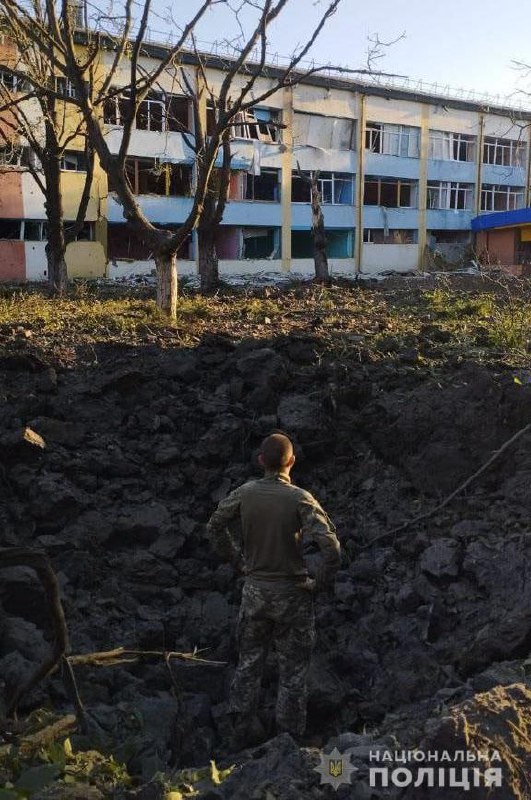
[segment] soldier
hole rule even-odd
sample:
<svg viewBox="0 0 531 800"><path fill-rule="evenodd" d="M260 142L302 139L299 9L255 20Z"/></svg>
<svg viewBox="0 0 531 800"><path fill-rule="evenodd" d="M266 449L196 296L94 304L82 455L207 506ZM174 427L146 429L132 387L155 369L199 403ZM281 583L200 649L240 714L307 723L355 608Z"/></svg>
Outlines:
<svg viewBox="0 0 531 800"><path fill-rule="evenodd" d="M238 621L239 661L231 686L229 708L237 735L243 744L251 733L258 701L263 667L269 645L274 644L278 658L279 682L276 709L277 728L299 738L305 731L307 696L307 675L315 637L313 598L314 591L330 583L340 564L340 545L332 522L311 494L291 483L290 472L295 462L292 443L284 434L274 433L262 441L259 461L265 472L263 479L250 481L233 491L221 502L208 523L208 530L214 547L221 557L241 566L246 577ZM316 541L321 551L321 558L314 575L310 576L303 560L303 535ZM241 522L243 554L227 528L228 524L237 520Z"/></svg>

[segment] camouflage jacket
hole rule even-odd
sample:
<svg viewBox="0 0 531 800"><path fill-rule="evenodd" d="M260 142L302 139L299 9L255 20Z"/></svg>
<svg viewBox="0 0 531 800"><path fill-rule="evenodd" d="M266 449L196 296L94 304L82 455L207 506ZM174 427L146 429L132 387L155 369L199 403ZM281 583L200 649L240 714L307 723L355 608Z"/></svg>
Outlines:
<svg viewBox="0 0 531 800"><path fill-rule="evenodd" d="M214 548L223 558L234 562L241 558L242 551L226 526L236 522L240 523L245 574L255 580L264 581L305 581L309 574L303 559L303 537L316 542L321 551L320 579L324 582L333 575L340 565L340 546L334 526L321 506L310 493L292 484L288 476L281 473L270 473L261 479L248 482L232 492L221 502L208 523L208 531Z"/></svg>

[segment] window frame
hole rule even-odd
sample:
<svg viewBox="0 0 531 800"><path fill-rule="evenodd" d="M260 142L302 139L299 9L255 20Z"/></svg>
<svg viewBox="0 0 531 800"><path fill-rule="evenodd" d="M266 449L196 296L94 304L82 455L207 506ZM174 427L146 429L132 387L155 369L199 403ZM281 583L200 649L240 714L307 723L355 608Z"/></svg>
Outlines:
<svg viewBox="0 0 531 800"><path fill-rule="evenodd" d="M353 206L355 201L354 194L354 181L355 173L341 172L323 172L319 174L318 182L322 205ZM350 183L350 202L338 202L336 199L338 186L344 183ZM323 183L330 184L330 194L331 200L328 201L323 199L324 195L323 188ZM292 203L303 204L307 204L311 203L311 191L309 185L304 184L308 186L308 200L292 200ZM292 170L292 186L294 180L298 180L304 183L303 179L299 176L297 170ZM309 176L309 171L303 171L303 175ZM349 176L348 178L343 176Z"/></svg>
<svg viewBox="0 0 531 800"><path fill-rule="evenodd" d="M364 190L363 205L378 207L412 209L418 208L418 181L410 179L395 178L383 176L367 176L364 181ZM384 205L381 203L382 191L382 184L387 184L396 186L396 195L397 205ZM377 203L366 203L365 196L367 184L377 184ZM400 203L402 188L407 186L410 190L410 205L401 205Z"/></svg>
<svg viewBox="0 0 531 800"><path fill-rule="evenodd" d="M383 123L371 121L365 124L365 150L374 154L406 158L420 158L420 127L389 123ZM390 146L392 142L396 142L396 146Z"/></svg>
<svg viewBox="0 0 531 800"><path fill-rule="evenodd" d="M519 187L497 184L482 184L481 190L480 210L490 213L494 213L523 208L525 201L525 187ZM495 208L496 200L496 196L502 196L506 195L506 202L503 208ZM489 196L491 198L490 207L486 207L486 201Z"/></svg>
<svg viewBox="0 0 531 800"><path fill-rule="evenodd" d="M427 210L461 210L472 211L474 199L474 185L467 182L455 181L428 181L427 188ZM438 195L437 205L433 205L430 200L430 192ZM464 205L460 205L455 201L459 198L460 193L464 193Z"/></svg>
<svg viewBox="0 0 531 800"><path fill-rule="evenodd" d="M515 167L523 168L525 165L525 157L526 143L521 139L516 140L499 137L490 136L484 138L482 157L482 164L492 166ZM492 159L487 158L488 153Z"/></svg>

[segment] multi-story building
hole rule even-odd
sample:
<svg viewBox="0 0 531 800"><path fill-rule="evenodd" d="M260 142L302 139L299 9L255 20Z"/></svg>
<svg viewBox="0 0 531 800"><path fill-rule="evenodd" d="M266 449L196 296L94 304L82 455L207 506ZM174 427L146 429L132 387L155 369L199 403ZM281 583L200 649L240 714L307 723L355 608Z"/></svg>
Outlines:
<svg viewBox="0 0 531 800"><path fill-rule="evenodd" d="M286 270L310 273L313 269L309 187L299 174L318 170L331 265L334 273L374 273L388 270L407 271L424 267L435 252L443 259L458 261L472 242L471 220L479 214L525 208L529 202L530 113L419 91L384 87L328 75L314 75L295 87L280 90L250 112L240 115L233 129L230 193L216 247L222 273ZM193 110L174 72L161 75L156 88L141 105L129 147L128 170L130 182L144 212L156 225L179 226L191 209L194 180L194 155L187 130L193 135ZM17 164L6 151L0 173L0 279L45 278L44 250L46 234L44 197L24 167L24 148ZM116 277L135 272L149 272L154 266L147 248L135 240L105 174L97 167L86 223L78 241L68 246L67 261L72 275ZM63 184L65 218L74 219L83 179L84 163L80 148L65 154ZM103 113L110 148L118 149L121 139L120 94L105 104ZM197 250L194 233L179 254L180 273L195 273ZM206 77L214 93L221 82L226 59L206 56ZM198 73L193 54L185 57L182 68L193 86ZM268 86L277 69L270 66L256 84L257 95ZM160 46L146 46L146 66L160 55ZM103 54L100 68L104 73L112 54ZM0 75L0 81L13 80L9 74Z"/></svg>

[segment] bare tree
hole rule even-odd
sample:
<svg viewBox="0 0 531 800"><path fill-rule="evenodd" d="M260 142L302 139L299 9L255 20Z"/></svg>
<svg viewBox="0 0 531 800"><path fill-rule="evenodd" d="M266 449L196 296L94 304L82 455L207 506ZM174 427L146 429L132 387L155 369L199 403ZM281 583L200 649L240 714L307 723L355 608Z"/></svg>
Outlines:
<svg viewBox="0 0 531 800"><path fill-rule="evenodd" d="M75 240L83 227L89 202L94 170L94 150L85 139L83 117L73 112L66 94L67 82L55 79L53 64L53 43L50 37L45 37L38 43L27 34L25 17L15 14L8 14L3 8L2 27L8 43L4 45L4 52L10 55L0 67L4 76L0 86L0 142L15 155L12 161L31 174L37 186L44 195L47 220L47 239L46 250L49 288L54 293L61 294L65 290L68 278L65 256L68 243ZM81 141L84 147L83 157L86 174L75 221L67 225L64 220L61 187L61 172L66 150ZM35 1L32 5L35 27L45 31L50 20L51 3ZM21 141L30 147L23 151Z"/></svg>
<svg viewBox="0 0 531 800"><path fill-rule="evenodd" d="M308 174L303 173L297 161L297 176L309 187L310 193L311 205L314 267L316 280L327 284L330 280L329 268L327 254L327 241L324 217L322 209L322 199L319 187L319 181L320 171L312 171Z"/></svg>
<svg viewBox="0 0 531 800"><path fill-rule="evenodd" d="M200 109L207 103L211 113L210 119L218 121L226 116L232 120L222 135L220 168L211 171L203 207L197 227L199 258L199 269L202 291L211 291L219 285L218 257L216 250L216 242L228 198L232 152L231 143L234 131L244 116L246 128L258 128L260 122L246 113L283 87L293 87L324 70L342 75L357 75L397 77L393 74L377 71L375 67L387 48L404 38L405 34L387 42L380 40L377 34L369 38L366 67L357 69L327 65L319 65L301 69L301 62L308 53L327 20L336 12L339 2L330 4L310 38L291 60L284 75L277 79L272 90L248 99L249 91L244 98L237 97L232 100L222 94L217 96L209 84L207 72L208 59L198 51L194 36L192 41L200 79L195 87L186 82L186 92L193 99L195 140L191 146L195 148L197 169L200 180L208 165L203 156L207 135L205 115L200 113ZM310 177L302 174L299 167L298 175L310 185L315 271L317 280L328 282L327 242L319 184L319 173L310 173ZM239 69L256 78L256 66L262 74L266 67L266 31L264 30L256 42L260 50L257 64L243 62ZM281 130L287 128L284 123L269 121L267 127ZM224 69L230 74L234 65L229 62ZM236 43L236 48L243 46L241 40Z"/></svg>
<svg viewBox="0 0 531 800"><path fill-rule="evenodd" d="M181 57L190 45L191 34L208 9L220 3L230 9L225 0L204 0L185 25L180 24L175 42L158 51L157 58L145 59L151 52L145 44L152 11L152 0L141 0L139 20L133 20L133 0L124 0L121 8L111 7L112 14L100 12L97 31L79 37L69 12L69 0L63 0L59 12L51 0L46 0L46 24L43 16L35 18L34 5L45 0L31 0L32 8L28 10L24 0L0 0L0 7L4 14L16 18L21 33L52 65L55 74L70 81L75 95L71 100L83 115L88 137L122 205L124 217L153 252L158 274L157 301L160 308L171 317L176 315L177 287L176 253L200 219L216 159L236 114L265 99L293 81L296 68L308 52L326 22L338 7L340 0L330 0L306 43L289 62L270 82L270 88L256 96L256 83L266 64L268 28L286 6L289 0L242 0L240 7L255 15L256 21L236 57L227 63L216 101L216 119L209 136L199 137L196 150L198 166L194 200L189 215L176 231L156 227L143 212L127 180L126 158L136 117L140 106L164 73L182 73ZM107 98L120 94L122 131L118 152L112 152L106 137L103 106ZM102 32L105 24L111 17L121 29L116 33ZM104 79L98 77L104 54L107 60ZM259 54L256 60L251 59L257 49ZM244 78L237 86L236 76ZM124 85L124 71L129 75Z"/></svg>

